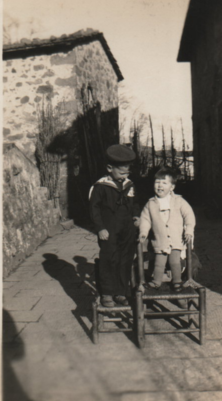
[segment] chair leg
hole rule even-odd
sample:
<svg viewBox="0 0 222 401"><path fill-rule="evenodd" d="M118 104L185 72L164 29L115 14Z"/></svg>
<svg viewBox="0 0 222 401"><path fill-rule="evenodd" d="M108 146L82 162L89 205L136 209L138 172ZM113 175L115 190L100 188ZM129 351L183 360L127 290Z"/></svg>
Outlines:
<svg viewBox="0 0 222 401"><path fill-rule="evenodd" d="M97 308L97 304L95 303L94 302L92 306L93 314L93 322L92 329L93 339L93 343L96 344L99 342L98 323L98 317Z"/></svg>
<svg viewBox="0 0 222 401"><path fill-rule="evenodd" d="M188 326L190 329L193 320L192 315L188 315ZM188 311L192 310L191 309L192 304L192 300L190 299L188 299Z"/></svg>
<svg viewBox="0 0 222 401"><path fill-rule="evenodd" d="M104 317L102 313L98 313L98 331L102 330L104 327Z"/></svg>
<svg viewBox="0 0 222 401"><path fill-rule="evenodd" d="M203 291L204 297L204 319L205 323L204 332L205 336L207 333L207 316L206 301L206 288L202 289L205 291Z"/></svg>
<svg viewBox="0 0 222 401"><path fill-rule="evenodd" d="M199 313L200 311L199 318L200 338L200 343L202 346L204 342L205 326L205 292L205 288L200 288L199 291Z"/></svg>
<svg viewBox="0 0 222 401"><path fill-rule="evenodd" d="M139 348L144 348L145 344L145 329L144 312L144 308L142 296L142 292L141 291L137 291L136 294L136 310L137 330L137 340Z"/></svg>

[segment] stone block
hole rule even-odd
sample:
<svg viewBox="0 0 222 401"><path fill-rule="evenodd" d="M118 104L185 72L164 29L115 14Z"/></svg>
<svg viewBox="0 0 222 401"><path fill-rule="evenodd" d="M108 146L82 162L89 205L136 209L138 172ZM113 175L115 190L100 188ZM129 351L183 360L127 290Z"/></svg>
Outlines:
<svg viewBox="0 0 222 401"><path fill-rule="evenodd" d="M26 311L22 310L20 311L10 311L11 316L14 322L26 323L37 322L38 322L42 315L42 312L32 311Z"/></svg>
<svg viewBox="0 0 222 401"><path fill-rule="evenodd" d="M25 96L21 98L20 103L24 104L28 102L29 102L29 96Z"/></svg>
<svg viewBox="0 0 222 401"><path fill-rule="evenodd" d="M38 93L47 94L52 94L53 90L53 86L49 84L47 85L40 85L37 90L36 92Z"/></svg>
<svg viewBox="0 0 222 401"><path fill-rule="evenodd" d="M11 131L9 128L3 128L3 136L5 137L9 135L10 135Z"/></svg>
<svg viewBox="0 0 222 401"><path fill-rule="evenodd" d="M38 194L41 198L43 200L48 200L48 189L45 187L38 187L37 190Z"/></svg>
<svg viewBox="0 0 222 401"><path fill-rule="evenodd" d="M33 68L36 72L37 71L41 70L45 68L44 64L41 64L33 66Z"/></svg>
<svg viewBox="0 0 222 401"><path fill-rule="evenodd" d="M14 135L8 136L8 140L12 141L16 141L22 139L23 138L23 134L18 134Z"/></svg>
<svg viewBox="0 0 222 401"><path fill-rule="evenodd" d="M74 228L74 222L71 218L71 220L63 221L65 222L60 222L60 224L64 230L69 230L73 228Z"/></svg>

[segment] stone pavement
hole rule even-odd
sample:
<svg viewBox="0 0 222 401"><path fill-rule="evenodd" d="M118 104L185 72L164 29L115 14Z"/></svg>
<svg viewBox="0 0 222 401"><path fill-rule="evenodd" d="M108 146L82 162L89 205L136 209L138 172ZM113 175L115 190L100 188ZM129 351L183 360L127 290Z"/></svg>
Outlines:
<svg viewBox="0 0 222 401"><path fill-rule="evenodd" d="M133 334L115 333L102 334L98 345L92 344L91 327L91 304L95 294L93 263L99 252L95 235L86 230L76 227L68 231L66 230L48 239L3 282L4 295L3 328L4 354L4 401L164 401L222 401L222 312L222 294L207 290L208 332L205 345L201 346L192 339L183 334L146 336L146 347L142 351L135 346Z"/></svg>

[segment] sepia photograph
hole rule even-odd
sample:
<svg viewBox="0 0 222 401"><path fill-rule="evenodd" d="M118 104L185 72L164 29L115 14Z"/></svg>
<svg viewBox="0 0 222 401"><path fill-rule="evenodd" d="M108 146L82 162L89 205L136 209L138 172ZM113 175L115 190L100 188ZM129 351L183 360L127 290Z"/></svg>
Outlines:
<svg viewBox="0 0 222 401"><path fill-rule="evenodd" d="M222 0L4 0L2 7L2 186L2 294L2 401L222 401Z"/></svg>

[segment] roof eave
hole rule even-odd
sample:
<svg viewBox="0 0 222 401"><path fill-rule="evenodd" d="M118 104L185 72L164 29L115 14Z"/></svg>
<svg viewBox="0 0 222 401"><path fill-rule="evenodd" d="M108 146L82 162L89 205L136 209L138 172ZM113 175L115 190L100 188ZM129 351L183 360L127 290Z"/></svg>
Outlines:
<svg viewBox="0 0 222 401"><path fill-rule="evenodd" d="M102 33L98 31L94 31L87 35L75 34L67 36L65 35L59 38L51 37L51 40L35 40L31 41L27 40L16 44L8 45L4 45L3 50L3 60L8 60L12 59L21 58L31 57L37 55L48 54L52 54L58 52L67 52L71 50L76 46L86 44L94 41L99 40L104 49L111 64L116 74L119 82L124 79L116 60L113 55Z"/></svg>

